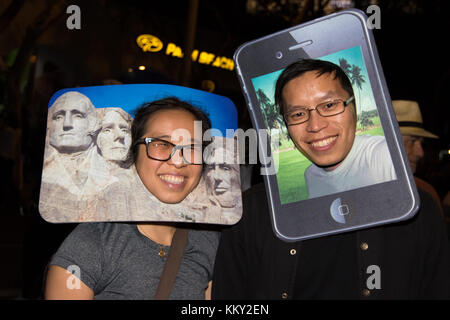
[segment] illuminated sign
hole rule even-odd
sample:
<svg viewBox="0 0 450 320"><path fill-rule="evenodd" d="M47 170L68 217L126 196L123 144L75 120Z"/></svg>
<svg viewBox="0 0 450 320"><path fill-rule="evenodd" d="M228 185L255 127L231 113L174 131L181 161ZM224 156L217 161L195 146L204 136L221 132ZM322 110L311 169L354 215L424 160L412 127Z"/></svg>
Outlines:
<svg viewBox="0 0 450 320"><path fill-rule="evenodd" d="M157 52L161 50L163 46L163 43L158 38L148 34L144 34L137 37L137 44L141 47L144 52Z"/></svg>
<svg viewBox="0 0 450 320"><path fill-rule="evenodd" d="M200 51L196 49L192 51L191 56L192 61L228 70L234 70L234 61L229 58L221 56L216 56L215 54L204 51ZM136 41L139 47L145 52L158 52L162 50L164 45L161 40L154 36L149 34L142 34L137 37ZM168 43L165 50L165 54L171 56L178 58L183 58L184 56L183 50L180 47L173 43Z"/></svg>

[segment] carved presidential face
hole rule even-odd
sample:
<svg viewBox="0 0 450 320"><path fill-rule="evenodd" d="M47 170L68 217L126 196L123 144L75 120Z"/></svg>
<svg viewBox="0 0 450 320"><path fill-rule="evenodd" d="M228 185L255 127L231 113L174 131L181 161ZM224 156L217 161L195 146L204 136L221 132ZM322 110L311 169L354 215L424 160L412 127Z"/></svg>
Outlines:
<svg viewBox="0 0 450 320"><path fill-rule="evenodd" d="M235 141L230 139L225 141L216 137L216 139L213 143L214 148L208 158L208 164L205 168L205 177L207 189L209 193L210 200L225 208L231 208L236 206L238 197L241 191L240 186L240 182L239 165L237 159L237 153L234 152L235 146Z"/></svg>
<svg viewBox="0 0 450 320"><path fill-rule="evenodd" d="M87 97L77 92L67 92L56 99L49 111L49 144L62 153L73 153L87 150L92 144L97 121L95 108Z"/></svg>
<svg viewBox="0 0 450 320"><path fill-rule="evenodd" d="M210 193L210 197L222 207L227 208L231 208L236 206L236 200L237 200L235 192L240 190L240 180L238 168L236 164L228 164L213 164L207 165L205 169L206 183L208 189Z"/></svg>
<svg viewBox="0 0 450 320"><path fill-rule="evenodd" d="M101 121L101 129L97 138L97 145L102 156L107 160L113 160L118 161L125 160L126 157L131 144L130 123L131 118L127 119L118 111L113 109L105 111Z"/></svg>

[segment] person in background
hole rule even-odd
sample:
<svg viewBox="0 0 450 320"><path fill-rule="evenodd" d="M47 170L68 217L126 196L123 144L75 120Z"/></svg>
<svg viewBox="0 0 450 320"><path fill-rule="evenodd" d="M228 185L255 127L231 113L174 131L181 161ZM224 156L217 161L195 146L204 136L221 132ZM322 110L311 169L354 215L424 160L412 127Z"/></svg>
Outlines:
<svg viewBox="0 0 450 320"><path fill-rule="evenodd" d="M400 130L412 173L415 175L419 161L424 157L423 143L425 139L438 139L438 136L424 129L422 116L419 105L416 101L402 100L393 100L392 104L399 124ZM424 180L414 176L417 187L423 189L432 195L439 207L443 216L442 202L437 192L433 186Z"/></svg>

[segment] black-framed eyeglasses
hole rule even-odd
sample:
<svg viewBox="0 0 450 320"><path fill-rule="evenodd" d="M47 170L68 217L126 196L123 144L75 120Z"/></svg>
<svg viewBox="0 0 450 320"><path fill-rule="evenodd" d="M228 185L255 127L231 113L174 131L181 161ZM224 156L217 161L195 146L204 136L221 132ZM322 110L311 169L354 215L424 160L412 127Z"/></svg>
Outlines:
<svg viewBox="0 0 450 320"><path fill-rule="evenodd" d="M300 107L294 108L288 112L284 114L284 118L288 126L300 124L306 122L310 119L310 115L311 111L315 110L320 116L325 117L330 117L341 113L345 111L345 107L349 105L354 99L354 96L352 96L346 100L338 99L330 101L324 102L311 109Z"/></svg>
<svg viewBox="0 0 450 320"><path fill-rule="evenodd" d="M146 137L136 141L136 145L139 144L145 144L146 148L147 156L154 160L163 161L167 161L172 158L177 150L181 150L181 154L185 163L190 164L203 164L202 157L203 144L176 145L166 140L158 138L154 138Z"/></svg>

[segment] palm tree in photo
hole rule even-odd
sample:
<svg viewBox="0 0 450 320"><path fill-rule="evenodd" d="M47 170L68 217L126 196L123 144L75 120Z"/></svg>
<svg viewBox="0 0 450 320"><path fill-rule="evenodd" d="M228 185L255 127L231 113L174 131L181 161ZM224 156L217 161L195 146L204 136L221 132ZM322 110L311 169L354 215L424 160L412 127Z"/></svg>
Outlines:
<svg viewBox="0 0 450 320"><path fill-rule="evenodd" d="M263 111L266 124L267 128L271 130L276 128L281 130L281 125L283 122L283 117L282 117L274 103L272 103L262 90L259 89L257 92L258 101L259 101L261 108L262 112Z"/></svg>
<svg viewBox="0 0 450 320"><path fill-rule="evenodd" d="M271 102L264 92L259 88L256 93L261 109L266 126L271 136L273 129L278 129L280 142L288 139L287 134L283 128L284 121L283 118L275 104Z"/></svg>
<svg viewBox="0 0 450 320"><path fill-rule="evenodd" d="M358 104L361 112L362 109L361 102L361 96L362 84L365 83L364 77L365 76L361 74L361 68L355 65L352 65L350 75L350 77L352 84L357 86L359 95L359 99ZM358 115L358 111L357 109L357 113Z"/></svg>
<svg viewBox="0 0 450 320"><path fill-rule="evenodd" d="M362 112L361 119L360 118L360 123L362 131L365 131L369 126L373 126L374 124L370 117L369 113L365 112Z"/></svg>
<svg viewBox="0 0 450 320"><path fill-rule="evenodd" d="M362 110L361 101L361 96L362 84L365 83L365 79L364 75L361 74L362 69L359 66L355 65L350 65L345 58L340 58L339 60L339 64L340 68L344 71L349 78L353 86L357 85L356 86L358 89L359 97L357 107L357 115L358 113L359 115ZM358 105L359 107L359 113L358 110Z"/></svg>
<svg viewBox="0 0 450 320"><path fill-rule="evenodd" d="M339 65L342 70L346 73L349 78L350 78L351 72L351 65L349 64L345 58L340 58L339 61Z"/></svg>

